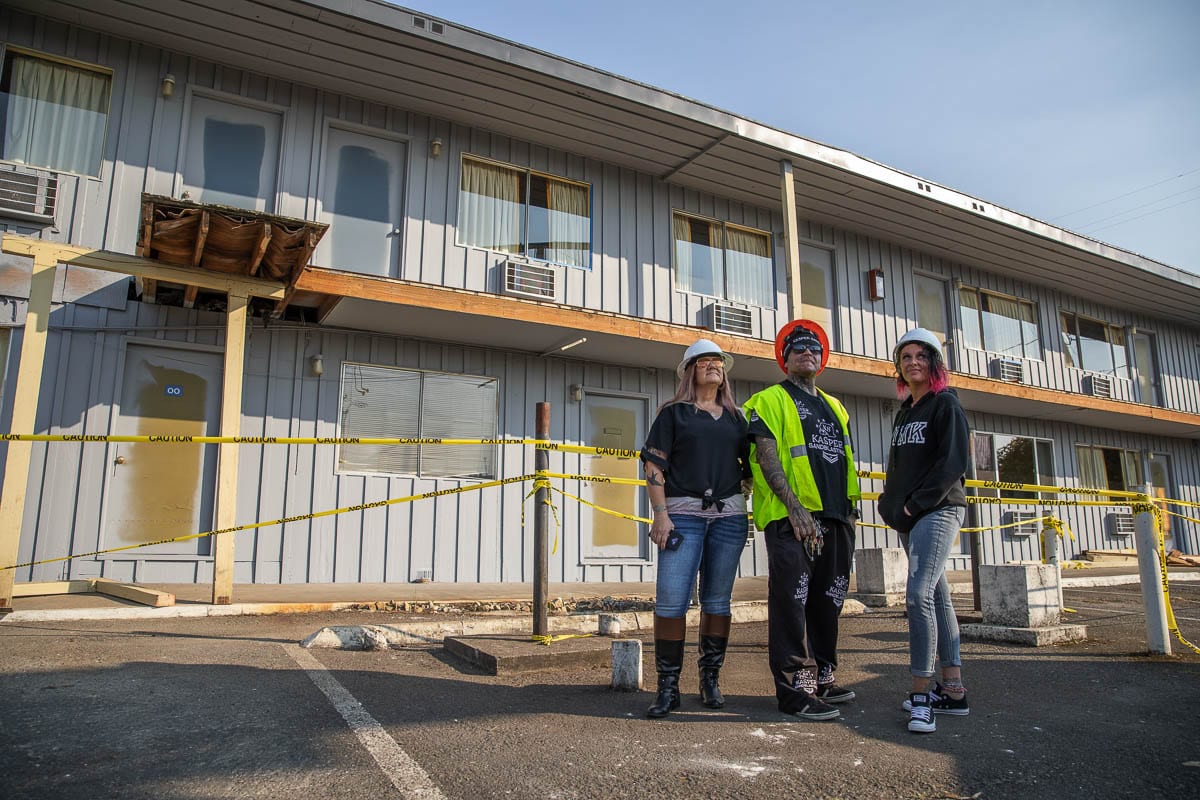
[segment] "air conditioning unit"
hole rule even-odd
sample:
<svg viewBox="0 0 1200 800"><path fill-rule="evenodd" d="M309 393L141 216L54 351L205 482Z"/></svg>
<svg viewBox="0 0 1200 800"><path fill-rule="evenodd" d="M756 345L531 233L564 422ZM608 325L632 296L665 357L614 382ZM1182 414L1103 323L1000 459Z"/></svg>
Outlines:
<svg viewBox="0 0 1200 800"><path fill-rule="evenodd" d="M753 334L753 315L749 309L718 302L715 302L704 308L704 326L710 330L717 332L749 336Z"/></svg>
<svg viewBox="0 0 1200 800"><path fill-rule="evenodd" d="M991 369L992 377L1003 381L1015 383L1024 383L1024 373L1023 362L1017 359L998 357L991 360Z"/></svg>
<svg viewBox="0 0 1200 800"><path fill-rule="evenodd" d="M1028 522L1031 520L1037 519L1039 515L1033 511L1009 511L1004 513L1004 524L1022 523L1005 529L1010 535L1015 536L1024 537L1038 534L1038 525L1034 522Z"/></svg>
<svg viewBox="0 0 1200 800"><path fill-rule="evenodd" d="M1125 537L1132 536L1135 532L1135 526L1134 515L1130 513L1114 513L1107 514L1105 520L1107 532L1110 536L1117 537Z"/></svg>
<svg viewBox="0 0 1200 800"><path fill-rule="evenodd" d="M557 298L557 275L554 269L548 265L527 262L510 259L504 262L502 290L503 294L553 301Z"/></svg>
<svg viewBox="0 0 1200 800"><path fill-rule="evenodd" d="M58 187L58 176L52 173L28 171L12 167L0 168L0 214L43 222L52 222L54 218Z"/></svg>
<svg viewBox="0 0 1200 800"><path fill-rule="evenodd" d="M1108 398L1112 398L1112 379L1106 376L1092 375L1085 375L1083 379L1083 387L1084 393L1097 397Z"/></svg>

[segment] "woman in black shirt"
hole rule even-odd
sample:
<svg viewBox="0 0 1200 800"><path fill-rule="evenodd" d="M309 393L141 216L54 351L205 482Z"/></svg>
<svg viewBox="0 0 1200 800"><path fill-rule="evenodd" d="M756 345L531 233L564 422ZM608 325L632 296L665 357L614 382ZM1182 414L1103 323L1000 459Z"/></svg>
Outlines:
<svg viewBox="0 0 1200 800"><path fill-rule="evenodd" d="M650 538L659 550L654 628L658 694L646 715L653 718L664 717L679 706L679 677L682 667L686 612L698 574L700 581L699 598L701 603L699 677L701 700L709 708L721 708L724 704L717 677L725 656L731 622L730 601L733 584L748 533L747 510L743 487L750 477L747 425L726 378L733 359L710 340L700 339L687 349L677 371L680 380L675 396L661 406L641 453L653 514Z"/></svg>

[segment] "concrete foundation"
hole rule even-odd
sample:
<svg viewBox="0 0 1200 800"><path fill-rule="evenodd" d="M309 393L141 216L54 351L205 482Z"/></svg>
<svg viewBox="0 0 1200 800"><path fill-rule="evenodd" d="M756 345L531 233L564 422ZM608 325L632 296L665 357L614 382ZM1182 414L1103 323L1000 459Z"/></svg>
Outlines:
<svg viewBox="0 0 1200 800"><path fill-rule="evenodd" d="M999 565L981 565L980 570L980 589L983 623L962 625L960 630L963 640L1013 643L1037 647L1083 640L1087 638L1086 626L1060 623L1061 608L1060 571L1056 564L1022 563Z"/></svg>
<svg viewBox="0 0 1200 800"><path fill-rule="evenodd" d="M980 565L981 608L984 624L1020 628L1034 628L1059 624L1061 610L1058 586L1058 571L1054 566L1043 564Z"/></svg>
<svg viewBox="0 0 1200 800"><path fill-rule="evenodd" d="M905 601L905 594L908 564L906 554L902 548L870 548L857 550L854 556L856 590L854 594L864 605L872 607L883 607L903 605Z"/></svg>

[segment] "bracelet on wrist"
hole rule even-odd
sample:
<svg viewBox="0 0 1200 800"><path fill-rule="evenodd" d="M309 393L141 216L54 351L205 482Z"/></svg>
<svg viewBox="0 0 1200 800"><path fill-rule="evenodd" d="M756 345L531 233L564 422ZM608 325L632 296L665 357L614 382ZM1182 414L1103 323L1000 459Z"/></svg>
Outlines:
<svg viewBox="0 0 1200 800"><path fill-rule="evenodd" d="M656 513L666 512L668 507L664 504L660 505L652 504L652 511Z"/></svg>

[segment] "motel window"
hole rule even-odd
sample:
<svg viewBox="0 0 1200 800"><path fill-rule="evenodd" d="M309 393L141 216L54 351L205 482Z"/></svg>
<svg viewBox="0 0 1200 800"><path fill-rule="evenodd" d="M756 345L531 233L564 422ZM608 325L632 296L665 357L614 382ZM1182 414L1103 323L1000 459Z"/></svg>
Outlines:
<svg viewBox="0 0 1200 800"><path fill-rule="evenodd" d="M972 436L973 456L977 479L984 481L1046 485L1055 485L1055 477L1052 440L994 433L974 432ZM980 488L979 496L1036 499L1039 493L1026 491L986 489ZM1054 496L1043 492L1048 497Z"/></svg>
<svg viewBox="0 0 1200 800"><path fill-rule="evenodd" d="M0 140L3 160L20 163L29 166L93 176L99 176L110 105L112 74L107 70L29 53L11 47L6 50L0 75L0 102L4 106L0 118Z"/></svg>
<svg viewBox="0 0 1200 800"><path fill-rule="evenodd" d="M1060 313L1064 356L1068 366L1123 378L1129 376L1128 353L1125 331L1119 326L1084 317L1065 311Z"/></svg>
<svg viewBox="0 0 1200 800"><path fill-rule="evenodd" d="M674 260L676 285L679 290L721 298L733 302L766 307L774 307L773 267L769 232L676 212L673 217Z"/></svg>
<svg viewBox="0 0 1200 800"><path fill-rule="evenodd" d="M1076 450L1079 466L1079 478L1082 487L1128 491L1138 491L1142 485L1140 456L1136 451L1085 445L1077 445Z"/></svg>
<svg viewBox="0 0 1200 800"><path fill-rule="evenodd" d="M424 438L495 439L498 425L498 380L484 376L440 373L345 362L341 377L340 437L373 438ZM338 471L350 471L414 475L427 478L445 477L488 480L496 476L496 447L492 445L338 445Z"/></svg>
<svg viewBox="0 0 1200 800"><path fill-rule="evenodd" d="M968 287L961 287L959 293L963 335L966 346L1016 358L1040 359L1040 338L1035 305L1029 301Z"/></svg>
<svg viewBox="0 0 1200 800"><path fill-rule="evenodd" d="M585 184L512 166L463 156L462 160L457 225L458 244L503 252L575 267L590 267L591 241L591 208L590 187Z"/></svg>

